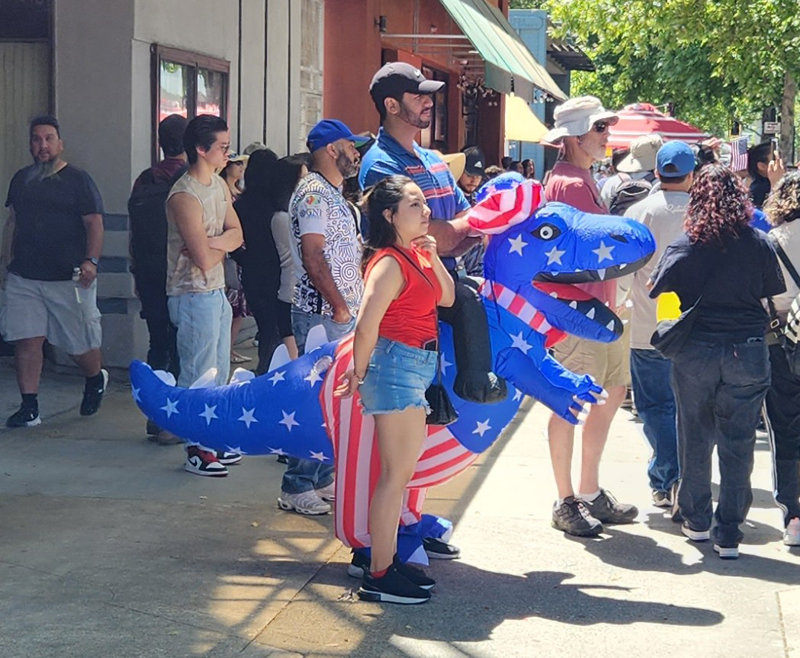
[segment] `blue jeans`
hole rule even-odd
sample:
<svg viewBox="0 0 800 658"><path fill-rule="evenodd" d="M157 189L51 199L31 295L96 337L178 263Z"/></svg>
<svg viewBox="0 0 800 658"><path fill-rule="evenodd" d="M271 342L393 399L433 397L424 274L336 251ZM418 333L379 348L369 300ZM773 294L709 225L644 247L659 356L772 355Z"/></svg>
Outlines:
<svg viewBox="0 0 800 658"><path fill-rule="evenodd" d="M289 457L288 466L283 478L281 488L284 493L291 494L296 494L326 487L333 482L334 466L316 461ZM300 354L304 352L306 339L311 328L318 325L323 325L326 330L328 341L334 341L342 338L354 330L355 322L355 317L348 324L340 324L333 321L332 317L302 311L292 306L292 329Z"/></svg>
<svg viewBox="0 0 800 658"><path fill-rule="evenodd" d="M675 399L670 381L672 367L670 360L663 357L654 349L631 349L631 367L632 385L636 409L644 424L643 431L653 451L652 457L648 465L648 473L650 486L653 491L668 492L679 477L679 470L677 446L676 409Z"/></svg>
<svg viewBox="0 0 800 658"><path fill-rule="evenodd" d="M756 336L736 343L708 338L690 338L672 362L672 383L677 405L679 459L681 476L677 499L679 511L692 529L700 531L711 529L712 539L722 545L738 545L743 536L738 527L745 519L753 500L750 479L754 461L755 433L762 405L770 384L770 364L764 337ZM715 443L717 445L720 475L719 500L712 518L711 457Z"/></svg>
<svg viewBox="0 0 800 658"><path fill-rule="evenodd" d="M171 322L178 329L176 338L180 369L178 385L182 387L189 387L210 368L217 367L216 385L225 385L229 377L232 309L224 294L224 288L212 291L200 293L186 293L182 295L168 297L167 303Z"/></svg>

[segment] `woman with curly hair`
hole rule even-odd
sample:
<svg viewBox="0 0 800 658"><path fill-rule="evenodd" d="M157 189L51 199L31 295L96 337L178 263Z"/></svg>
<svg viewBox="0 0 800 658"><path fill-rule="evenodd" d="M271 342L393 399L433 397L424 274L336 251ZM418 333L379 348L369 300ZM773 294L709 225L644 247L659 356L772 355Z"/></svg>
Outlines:
<svg viewBox="0 0 800 658"><path fill-rule="evenodd" d="M766 397L767 429L772 449L775 499L784 516L784 544L791 546L800 546L800 378L790 370L786 355L778 340L770 332L767 336L772 373L770 387ZM765 207L768 219L773 226L770 236L781 248L797 271L800 267L800 222L795 222L800 216L800 172L794 172L784 176L776 185ZM788 311L800 290L783 263L781 264L787 289L785 293L772 297L772 305L782 328L786 325Z"/></svg>
<svg viewBox="0 0 800 658"><path fill-rule="evenodd" d="M729 169L717 163L704 166L696 176L684 221L684 234L667 248L653 274L651 297L672 291L680 298L683 312L693 307L693 323L687 340L672 361L672 383L677 405L678 449L681 478L677 493L677 510L683 518L682 532L692 541L714 540L714 550L723 558L736 558L743 535L740 529L752 502L750 478L753 465L756 427L762 404L770 384L770 367L765 335L770 320L762 300L786 291L773 246L765 234L749 226L754 211L746 190ZM719 454L720 488L718 504L712 515L711 457L715 443Z"/></svg>

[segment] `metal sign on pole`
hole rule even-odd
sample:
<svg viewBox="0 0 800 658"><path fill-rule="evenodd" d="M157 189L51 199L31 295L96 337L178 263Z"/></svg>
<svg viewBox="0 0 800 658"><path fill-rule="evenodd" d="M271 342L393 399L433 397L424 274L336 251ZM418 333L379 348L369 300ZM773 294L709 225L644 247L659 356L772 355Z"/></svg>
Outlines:
<svg viewBox="0 0 800 658"><path fill-rule="evenodd" d="M765 121L763 124L763 130L764 134L778 134L780 131L780 123L777 121Z"/></svg>

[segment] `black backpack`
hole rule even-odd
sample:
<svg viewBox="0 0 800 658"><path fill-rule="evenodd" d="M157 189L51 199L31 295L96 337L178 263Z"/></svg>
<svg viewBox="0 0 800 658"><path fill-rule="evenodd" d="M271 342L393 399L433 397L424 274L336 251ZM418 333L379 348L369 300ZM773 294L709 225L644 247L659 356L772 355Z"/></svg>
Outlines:
<svg viewBox="0 0 800 658"><path fill-rule="evenodd" d="M128 201L128 209L130 232L130 250L132 262L131 272L142 274L166 273L167 245L167 228L166 203L168 195L175 181L186 172L184 166L169 182L156 182L151 169L145 170L139 177L140 184L135 187Z"/></svg>
<svg viewBox="0 0 800 658"><path fill-rule="evenodd" d="M645 178L637 180L633 180L627 174L620 174L622 182L613 195L609 207L609 213L613 215L623 216L631 206L649 196L655 181L655 176L653 172L649 172Z"/></svg>

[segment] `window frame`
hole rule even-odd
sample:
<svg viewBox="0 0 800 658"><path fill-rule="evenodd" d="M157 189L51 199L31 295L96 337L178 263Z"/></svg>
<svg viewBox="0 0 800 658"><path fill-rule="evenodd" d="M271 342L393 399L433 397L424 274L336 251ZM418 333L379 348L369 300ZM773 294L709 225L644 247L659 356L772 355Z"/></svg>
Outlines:
<svg viewBox="0 0 800 658"><path fill-rule="evenodd" d="M192 68L193 72L189 88L190 100L187 109L187 117L190 121L196 115L197 99L197 79L199 70L204 69L223 74L223 86L221 116L227 123L228 119L230 94L230 61L194 52L153 43L151 47L151 117L152 121L151 160L153 165L159 161L160 147L158 140L158 126L160 119L161 63L165 61Z"/></svg>

